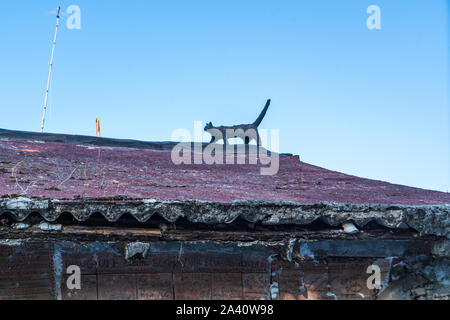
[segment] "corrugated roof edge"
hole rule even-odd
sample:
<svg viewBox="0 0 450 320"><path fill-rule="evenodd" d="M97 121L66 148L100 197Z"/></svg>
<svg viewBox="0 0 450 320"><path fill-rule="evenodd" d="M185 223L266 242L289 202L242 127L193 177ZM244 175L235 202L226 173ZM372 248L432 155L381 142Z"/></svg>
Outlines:
<svg viewBox="0 0 450 320"><path fill-rule="evenodd" d="M450 238L450 205L420 206L353 204L320 203L313 205L308 205L292 202L236 201L230 204L215 202L189 201L164 201L152 199L136 200L130 199L120 200L116 199L44 200L21 197L0 199L0 215L9 214L17 221L24 221L31 213L38 213L46 220L50 222L56 221L63 213L70 213L77 221L87 221L94 213L99 213L112 222L118 221L122 215L129 214L141 222L147 222L155 213L170 222L174 222L183 217L192 223L213 225L220 224L230 224L238 218L254 223L260 223L266 225L309 225L319 219L331 226L338 226L346 222L351 221L361 228L373 221L392 229L398 229L411 228L417 230L422 236L429 235Z"/></svg>

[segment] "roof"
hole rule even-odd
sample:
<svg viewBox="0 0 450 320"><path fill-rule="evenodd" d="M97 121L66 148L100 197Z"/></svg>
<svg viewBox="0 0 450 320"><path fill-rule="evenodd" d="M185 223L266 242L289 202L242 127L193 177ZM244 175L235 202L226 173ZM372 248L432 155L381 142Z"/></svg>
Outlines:
<svg viewBox="0 0 450 320"><path fill-rule="evenodd" d="M450 204L450 194L391 184L384 182L360 178L320 168L300 161L299 156L280 156L280 172L274 176L261 176L260 166L250 165L176 165L172 163L170 150L174 143L150 143L61 135L45 135L14 132L2 130L0 134L0 196L21 195L51 199L98 198L121 196L132 199L187 200L213 201L223 203L230 203L236 200L254 200L270 202L296 202L302 204L315 204L323 202L362 204L431 205ZM130 145L134 148L124 147Z"/></svg>

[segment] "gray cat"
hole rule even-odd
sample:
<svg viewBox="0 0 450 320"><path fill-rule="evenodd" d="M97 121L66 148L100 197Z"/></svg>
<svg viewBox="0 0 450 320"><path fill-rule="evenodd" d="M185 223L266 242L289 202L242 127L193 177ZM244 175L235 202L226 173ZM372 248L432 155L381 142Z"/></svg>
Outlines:
<svg viewBox="0 0 450 320"><path fill-rule="evenodd" d="M265 117L271 103L271 100L269 99L260 115L254 123L250 124L245 124L233 126L224 126L216 127L210 122L205 126L204 131L208 132L212 135L212 139L210 143L215 143L222 139L224 140L224 144L228 146L228 139L238 137L242 139L247 146L252 139L256 140L258 148L261 144L261 139L258 130L259 126Z"/></svg>

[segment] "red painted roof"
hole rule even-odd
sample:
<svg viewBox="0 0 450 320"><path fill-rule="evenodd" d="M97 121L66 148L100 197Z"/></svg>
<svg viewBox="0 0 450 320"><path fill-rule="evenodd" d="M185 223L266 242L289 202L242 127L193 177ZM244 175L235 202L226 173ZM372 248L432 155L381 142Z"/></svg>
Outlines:
<svg viewBox="0 0 450 320"><path fill-rule="evenodd" d="M29 196L64 199L95 197L125 196L132 198L148 198L166 200L199 200L223 202L230 202L234 200L290 201L308 204L323 202L366 204L397 204L412 205L450 204L450 194L434 191L430 191L351 176L303 163L295 156L282 156L280 160L280 172L275 176L261 176L259 166L249 165L186 165L176 166L171 162L171 152L118 147L90 147L71 143L39 142L0 137L0 196L23 194Z"/></svg>

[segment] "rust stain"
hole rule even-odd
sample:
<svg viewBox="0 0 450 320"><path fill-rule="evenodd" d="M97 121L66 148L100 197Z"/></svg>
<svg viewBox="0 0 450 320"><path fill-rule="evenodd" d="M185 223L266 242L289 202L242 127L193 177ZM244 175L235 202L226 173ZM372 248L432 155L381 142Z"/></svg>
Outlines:
<svg viewBox="0 0 450 320"><path fill-rule="evenodd" d="M40 153L40 151L35 149L21 149L19 150L23 152L34 153Z"/></svg>

